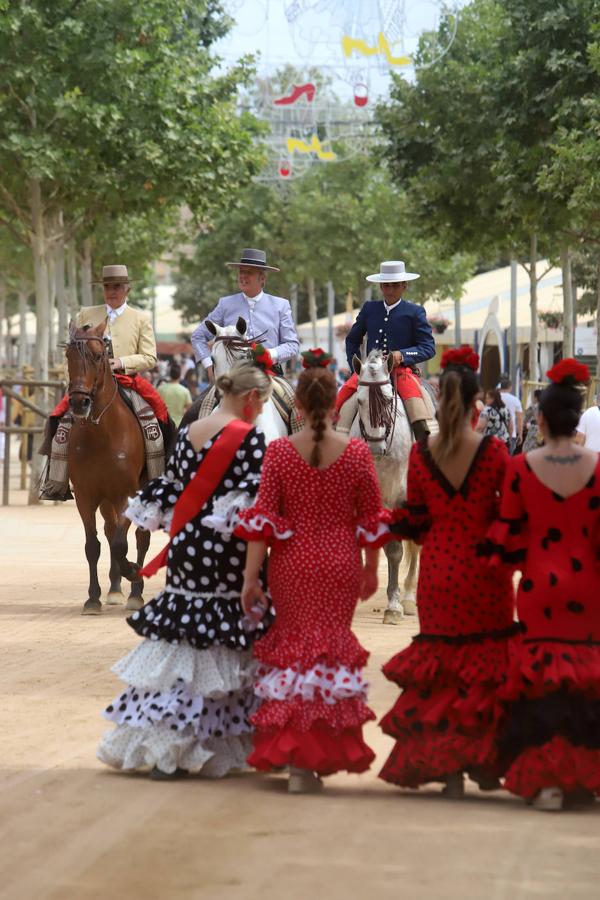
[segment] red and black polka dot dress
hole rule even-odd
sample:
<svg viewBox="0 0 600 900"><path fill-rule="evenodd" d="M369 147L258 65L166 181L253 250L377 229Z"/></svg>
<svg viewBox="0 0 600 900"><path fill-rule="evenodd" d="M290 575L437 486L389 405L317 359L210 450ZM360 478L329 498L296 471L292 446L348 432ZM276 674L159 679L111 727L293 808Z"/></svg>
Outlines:
<svg viewBox="0 0 600 900"><path fill-rule="evenodd" d="M514 793L530 799L545 787L558 787L567 793L579 787L600 794L600 461L584 489L566 498L546 487L533 472L525 455L512 459L506 476L500 520L490 531L490 541L499 558L523 570L517 596L518 616L524 630L520 643L511 648L509 675L501 696L508 703L506 724L502 732L501 748L508 765L505 786Z"/></svg>
<svg viewBox="0 0 600 900"><path fill-rule="evenodd" d="M369 656L350 629L358 598L361 573L360 544L375 546L386 528L381 524L381 497L371 454L363 441L351 440L343 453L332 465L321 469L309 466L286 437L272 442L267 448L256 505L243 512L236 534L251 540L269 540L271 547L268 571L268 584L276 614L269 633L254 644L254 654L260 664L255 689L263 704L251 719L256 729L249 764L263 770L290 765L327 775L340 770L359 772L367 769L375 756L362 738L362 724L375 716L366 704L367 684L361 672Z"/></svg>
<svg viewBox="0 0 600 900"><path fill-rule="evenodd" d="M397 741L381 772L381 778L405 787L415 787L460 772L470 773L475 780L499 775L496 741L501 708L496 695L507 670L509 645L518 631L514 621L514 594L509 571L491 570L486 559L480 557L480 547L499 510L501 487L509 455L503 444L494 437L483 438L461 487L455 490L435 463L425 441L413 446L408 473L408 504L395 512L391 530L401 537L411 537L422 544L417 597L420 631L408 648L391 659L384 668L384 675L404 689L398 700L381 722L382 729Z"/></svg>

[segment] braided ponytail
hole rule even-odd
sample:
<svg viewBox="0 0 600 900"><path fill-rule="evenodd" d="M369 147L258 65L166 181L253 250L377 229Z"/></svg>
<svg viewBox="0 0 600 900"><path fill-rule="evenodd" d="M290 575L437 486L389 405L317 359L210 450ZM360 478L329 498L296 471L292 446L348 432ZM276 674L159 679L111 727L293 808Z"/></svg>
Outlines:
<svg viewBox="0 0 600 900"><path fill-rule="evenodd" d="M304 370L299 377L296 395L302 407L310 419L315 443L311 453L310 462L311 467L319 467L321 460L321 452L320 445L326 429L326 419L335 402L337 388L334 375L328 369L320 367L312 367Z"/></svg>

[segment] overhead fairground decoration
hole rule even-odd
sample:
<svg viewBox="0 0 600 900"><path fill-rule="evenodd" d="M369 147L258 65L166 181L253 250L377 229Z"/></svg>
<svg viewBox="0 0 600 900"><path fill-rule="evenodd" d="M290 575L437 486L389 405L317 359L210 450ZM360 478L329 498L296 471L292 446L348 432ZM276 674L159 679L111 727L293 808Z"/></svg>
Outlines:
<svg viewBox="0 0 600 900"><path fill-rule="evenodd" d="M387 94L392 71L411 77L416 68L437 64L449 50L456 33L460 0L332 0L229 0L225 7L236 23L227 44L232 59L241 47L257 56L257 79L251 90L242 99L242 105L269 124L266 136L267 163L258 180L283 183L302 176L315 165L330 164L366 151L374 135L374 110L376 102Z"/></svg>

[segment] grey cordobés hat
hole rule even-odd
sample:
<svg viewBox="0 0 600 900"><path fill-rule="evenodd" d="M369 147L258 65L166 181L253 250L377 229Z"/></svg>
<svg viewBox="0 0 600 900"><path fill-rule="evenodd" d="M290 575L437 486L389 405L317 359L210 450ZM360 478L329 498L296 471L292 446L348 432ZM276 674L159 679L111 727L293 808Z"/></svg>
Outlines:
<svg viewBox="0 0 600 900"><path fill-rule="evenodd" d="M405 265L403 261L396 260L392 261L385 261L380 264L380 272L366 277L368 282L382 283L406 282L420 278L419 274L405 271Z"/></svg>
<svg viewBox="0 0 600 900"><path fill-rule="evenodd" d="M230 267L252 266L262 270L280 272L279 268L273 266L267 265L266 258L266 252L258 249L247 248L242 251L240 260L236 262L227 262L226 265Z"/></svg>

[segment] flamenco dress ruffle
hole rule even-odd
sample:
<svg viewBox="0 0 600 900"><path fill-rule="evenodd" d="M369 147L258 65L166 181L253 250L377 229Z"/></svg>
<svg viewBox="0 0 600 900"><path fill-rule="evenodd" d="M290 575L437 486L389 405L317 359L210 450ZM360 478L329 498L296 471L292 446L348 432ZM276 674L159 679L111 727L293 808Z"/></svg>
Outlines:
<svg viewBox="0 0 600 900"><path fill-rule="evenodd" d="M169 774L181 768L208 777L222 777L231 769L244 768L252 747L250 718L260 703L253 690L256 666L251 654L254 636L265 634L273 617L270 609L254 633L244 631L240 595L245 546L240 542L238 548L227 525L237 521L237 512L249 499L240 492L230 491L213 503L211 517L195 520L194 526L171 543L165 589L126 620L143 641L112 668L126 686L105 710L103 716L117 727L105 734L96 753L101 761L122 771L156 767ZM150 529L169 526L174 496L166 500L159 479L131 502L127 513L133 521ZM227 580L228 573L234 573L235 579Z"/></svg>
<svg viewBox="0 0 600 900"><path fill-rule="evenodd" d="M562 544L559 525L568 511L563 509L566 502L554 494L538 535L520 507L520 498L527 484L539 494L550 491L539 483L531 483L533 477L525 460L520 462L512 482L515 487L512 495L505 491L509 515L490 528L487 547L493 564L508 563L523 569L518 595L518 608L524 631L523 639L510 648L507 678L498 696L505 706L505 723L500 734L500 754L506 769L505 786L509 791L526 799L533 799L544 788L560 788L565 794L583 789L600 796L600 622L597 611L600 594L600 541L593 539L591 559L586 554L584 537L591 535L598 522L593 520L600 501L581 492L582 510L570 517L581 536L576 542L576 552L581 562L573 567L573 551ZM543 566L531 557L533 553L542 554ZM542 511L546 497L538 499ZM554 503L559 507L553 521Z"/></svg>
<svg viewBox="0 0 600 900"><path fill-rule="evenodd" d="M254 645L254 655L258 664L254 691L262 704L250 718L254 727L253 750L247 761L257 769L266 771L288 765L326 775L341 771L359 773L368 769L375 756L362 737L362 725L376 717L366 704L368 685L361 672L369 657L348 626L323 623L307 618L301 628L291 629L282 623L275 598L277 614L269 632ZM290 522L256 506L242 514L235 534L249 540L283 541L294 535ZM377 516L371 521L361 523L362 533L359 539L372 546L384 536ZM320 602L317 598L309 604L313 610L319 610Z"/></svg>

